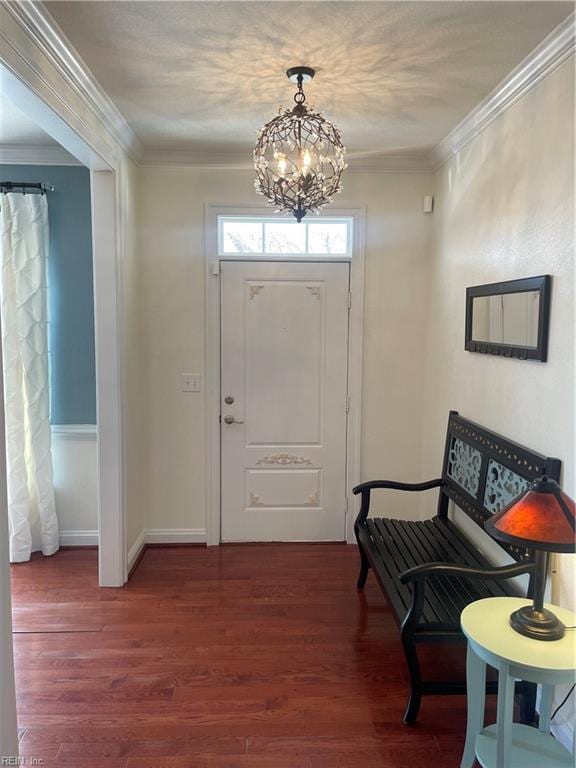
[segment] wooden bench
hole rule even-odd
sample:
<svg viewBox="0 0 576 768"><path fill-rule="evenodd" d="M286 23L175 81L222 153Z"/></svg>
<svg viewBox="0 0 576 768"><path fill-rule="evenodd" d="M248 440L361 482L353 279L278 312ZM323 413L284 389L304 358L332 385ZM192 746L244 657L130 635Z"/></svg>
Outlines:
<svg viewBox="0 0 576 768"><path fill-rule="evenodd" d="M545 473L559 481L560 461L537 454L459 416L457 412L450 411L441 478L414 484L390 481L364 482L354 489L354 494L361 494L361 509L354 525L361 561L358 589L364 588L369 569L373 571L400 626L401 638L410 673L411 689L403 721L409 725L417 719L422 695L466 693L465 681L422 681L416 647L419 643L442 642L464 639L460 627L460 615L465 606L484 597L518 595L522 592L510 578L534 572L532 552L497 543L518 563L495 568L449 516L449 506L452 501L483 531L484 522L522 492L536 478ZM391 489L410 492L422 491L439 488L437 515L430 520L416 521L369 517L371 491L378 489ZM523 718L528 722L534 719L535 685L525 685ZM488 691L495 692L495 683L488 683Z"/></svg>

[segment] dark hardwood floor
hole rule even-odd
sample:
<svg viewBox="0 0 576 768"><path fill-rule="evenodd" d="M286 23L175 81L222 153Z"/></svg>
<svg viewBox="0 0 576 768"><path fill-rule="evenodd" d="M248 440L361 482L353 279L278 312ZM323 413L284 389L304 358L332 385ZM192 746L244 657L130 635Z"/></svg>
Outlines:
<svg viewBox="0 0 576 768"><path fill-rule="evenodd" d="M228 545L220 548L149 548L129 584L121 590L97 588L96 550L70 550L12 567L16 666L22 755L44 759L43 768L418 768L457 768L464 740L466 702L462 696L424 698L419 724L408 728L401 723L407 691L407 674L397 629L383 597L370 576L365 595L356 591L357 555L355 547L340 545ZM464 649L428 648L427 669L462 674Z"/></svg>

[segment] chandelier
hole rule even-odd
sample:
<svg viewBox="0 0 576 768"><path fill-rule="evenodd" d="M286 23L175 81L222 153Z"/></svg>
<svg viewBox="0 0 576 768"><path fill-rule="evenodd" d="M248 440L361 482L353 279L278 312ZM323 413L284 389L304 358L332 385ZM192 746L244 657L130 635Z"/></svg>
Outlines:
<svg viewBox="0 0 576 768"><path fill-rule="evenodd" d="M256 172L255 187L257 192L268 198L268 205L274 206L278 212L291 212L299 223L308 212L318 212L331 201L332 197L341 190L341 175L346 166L344 158L345 150L339 130L315 111L307 106L302 84L314 78L315 69L302 66L288 69L286 73L289 80L297 85L297 91L294 96L295 107L284 110L280 109L280 113L261 129L254 151L254 164Z"/></svg>

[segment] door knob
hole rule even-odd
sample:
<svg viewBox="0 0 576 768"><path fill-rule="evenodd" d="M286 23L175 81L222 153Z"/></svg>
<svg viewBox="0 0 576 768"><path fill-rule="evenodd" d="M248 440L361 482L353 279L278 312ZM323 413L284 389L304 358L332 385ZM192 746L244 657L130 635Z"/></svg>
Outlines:
<svg viewBox="0 0 576 768"><path fill-rule="evenodd" d="M242 424L245 423L241 420L236 420L234 416L230 415L228 415L224 417L224 422L229 425L234 424Z"/></svg>

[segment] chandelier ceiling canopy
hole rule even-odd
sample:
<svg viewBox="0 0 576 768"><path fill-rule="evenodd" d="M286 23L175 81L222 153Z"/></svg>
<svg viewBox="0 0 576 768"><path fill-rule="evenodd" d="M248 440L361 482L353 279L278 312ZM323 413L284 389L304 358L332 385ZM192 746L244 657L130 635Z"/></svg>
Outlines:
<svg viewBox="0 0 576 768"><path fill-rule="evenodd" d="M307 106L302 84L314 78L315 70L309 67L299 66L287 70L287 77L298 86L294 96L295 106L282 111L261 129L254 151L254 164L256 172L255 189L268 199L268 204L275 207L278 212L291 212L299 223L308 212L318 212L331 201L332 197L341 190L341 175L346 166L344 157L345 151L339 130L313 109Z"/></svg>

